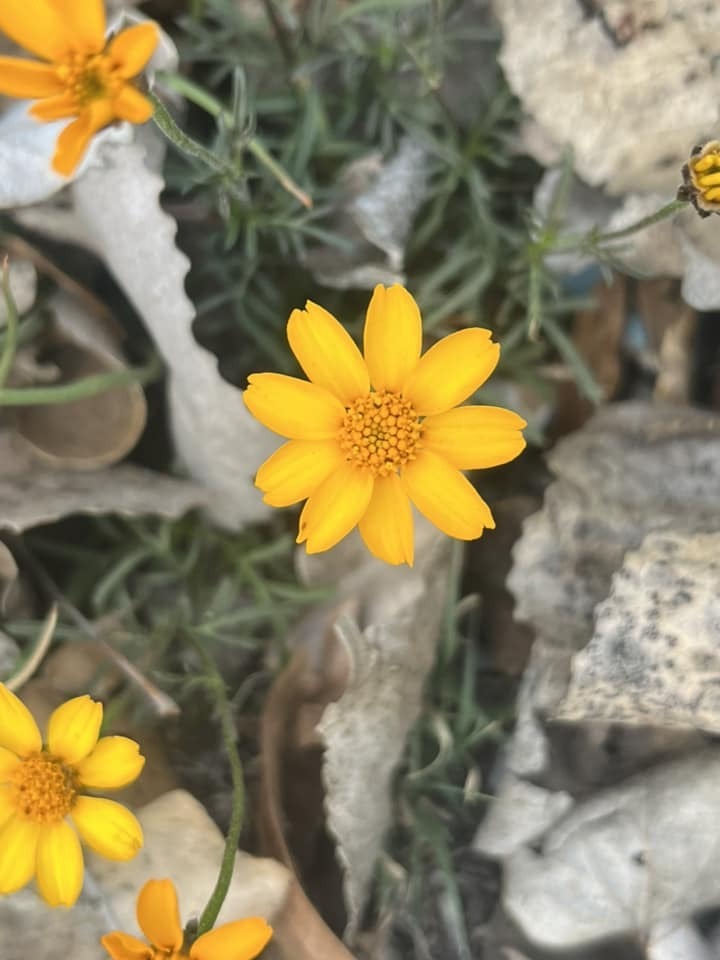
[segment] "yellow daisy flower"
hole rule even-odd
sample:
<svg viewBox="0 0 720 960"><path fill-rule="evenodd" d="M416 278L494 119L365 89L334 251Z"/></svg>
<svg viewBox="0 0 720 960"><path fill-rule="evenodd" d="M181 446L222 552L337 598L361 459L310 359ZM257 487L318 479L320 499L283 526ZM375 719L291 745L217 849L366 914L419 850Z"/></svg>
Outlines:
<svg viewBox="0 0 720 960"><path fill-rule="evenodd" d="M422 332L420 312L414 299L402 286L375 287L364 327L364 358L346 330L324 309L308 300L304 310L293 310L287 328L288 343L310 382L274 373L252 374L243 398L250 412L269 429L289 439L260 467L255 481L268 504L281 508L307 499L300 517L298 543L305 542L309 554L331 549L357 525L369 552L390 564L413 563L413 531L411 503L445 534L463 540L475 539L494 524L490 509L461 471L499 465L514 459L524 448L523 419L511 411L491 406L459 406L485 382L497 365L500 348L487 329L465 328L442 339L421 356Z"/></svg>
<svg viewBox="0 0 720 960"><path fill-rule="evenodd" d="M131 935L115 931L102 937L101 942L113 960L180 960L187 957L193 960L252 960L260 954L272 936L272 929L264 919L253 917L222 925L202 935L186 950L180 919L177 894L173 883L168 879L148 881L139 893L136 907L138 924L149 944Z"/></svg>
<svg viewBox="0 0 720 960"><path fill-rule="evenodd" d="M76 118L60 132L52 165L56 172L68 177L80 162L91 139L100 130L119 119L140 125L151 118L153 111L152 103L129 82L142 71L155 50L160 35L155 24L144 23L128 27L106 43L106 20L103 0L0 0L0 31L44 62L0 56L0 94L37 100L30 110L32 117L44 122Z"/></svg>
<svg viewBox="0 0 720 960"><path fill-rule="evenodd" d="M127 786L139 776L145 762L135 742L123 736L99 737L104 707L86 695L69 700L53 712L48 723L46 745L28 708L10 691L0 683L0 894L10 894L22 888L35 876L39 893L50 906L73 906L83 885L83 857L78 834L94 851L112 860L124 861L133 858L144 843L139 822L124 806L111 800L83 795L86 790L113 790Z"/></svg>

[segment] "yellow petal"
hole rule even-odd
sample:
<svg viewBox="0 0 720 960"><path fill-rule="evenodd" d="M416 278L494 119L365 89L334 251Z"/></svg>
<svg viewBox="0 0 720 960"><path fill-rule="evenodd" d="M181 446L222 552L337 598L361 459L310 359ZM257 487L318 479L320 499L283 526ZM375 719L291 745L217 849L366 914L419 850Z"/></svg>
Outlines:
<svg viewBox="0 0 720 960"><path fill-rule="evenodd" d="M135 937L118 931L115 931L105 935L101 939L102 945L113 960L153 960L154 951L148 946Z"/></svg>
<svg viewBox="0 0 720 960"><path fill-rule="evenodd" d="M153 116L154 108L150 100L139 91L129 84L125 84L120 90L113 102L113 110L115 118L135 124L142 124L146 122Z"/></svg>
<svg viewBox="0 0 720 960"><path fill-rule="evenodd" d="M261 952L272 937L272 929L264 919L253 917L222 925L199 937L192 945L190 951L191 960L254 960Z"/></svg>
<svg viewBox="0 0 720 960"><path fill-rule="evenodd" d="M308 498L329 475L332 471L344 464L344 457L337 442L333 440L293 440L286 443L261 465L256 476L255 484L264 492L264 502L276 507L288 506Z"/></svg>
<svg viewBox="0 0 720 960"><path fill-rule="evenodd" d="M15 814L17 808L13 796L13 788L7 785L2 785L0 788L0 828Z"/></svg>
<svg viewBox="0 0 720 960"><path fill-rule="evenodd" d="M511 411L502 408L489 406L463 406L426 418L422 426L422 442L424 447L440 455L456 468L463 470L493 467L512 461L525 448L526 443L520 431L526 426L526 421Z"/></svg>
<svg viewBox="0 0 720 960"><path fill-rule="evenodd" d="M449 335L437 342L424 354L404 385L403 393L412 403L419 415L424 416L443 412L463 402L483 384L496 367L499 358L500 346L490 340L491 331L479 328L469 328Z"/></svg>
<svg viewBox="0 0 720 960"><path fill-rule="evenodd" d="M62 906L69 907L73 906L79 897L83 883L83 857L77 833L66 821L44 825L38 839L36 861L36 883L41 897L52 907Z"/></svg>
<svg viewBox="0 0 720 960"><path fill-rule="evenodd" d="M113 120L112 106L110 101L99 100L92 103L89 109L85 110L79 117L62 130L57 140L56 149L52 162L53 169L58 173L64 176L70 176L74 171L81 161L92 138L98 131L110 124Z"/></svg>
<svg viewBox="0 0 720 960"><path fill-rule="evenodd" d="M0 747L0 785L6 783L20 762L19 758L14 752L3 747Z"/></svg>
<svg viewBox="0 0 720 960"><path fill-rule="evenodd" d="M173 883L168 879L148 881L140 891L137 902L137 920L142 932L155 947L170 952L178 950L184 941L180 918L177 894Z"/></svg>
<svg viewBox="0 0 720 960"><path fill-rule="evenodd" d="M376 478L372 495L368 508L359 523L359 531L366 545L372 554L385 562L396 565L406 563L413 566L413 523L410 502L397 475L393 474L387 477Z"/></svg>
<svg viewBox="0 0 720 960"><path fill-rule="evenodd" d="M125 79L133 78L142 71L154 52L160 37L158 26L150 21L131 26L119 33L110 43L107 51L113 62L117 66L119 75Z"/></svg>
<svg viewBox="0 0 720 960"><path fill-rule="evenodd" d="M0 56L0 93L9 96L35 99L51 96L63 91L64 85L60 80L55 69L47 64L12 57Z"/></svg>
<svg viewBox="0 0 720 960"><path fill-rule="evenodd" d="M103 705L93 700L87 694L72 699L59 706L51 715L48 725L47 744L49 752L67 764L75 764L89 755L98 742L98 738L103 716Z"/></svg>
<svg viewBox="0 0 720 960"><path fill-rule="evenodd" d="M143 834L139 823L133 814L119 803L107 799L81 796L76 801L71 814L82 839L96 852L109 859L117 861L124 861L132 859L143 845Z"/></svg>
<svg viewBox="0 0 720 960"><path fill-rule="evenodd" d="M55 96L47 97L33 104L29 111L30 115L42 122L51 122L57 120L69 118L77 115L78 111L77 105L74 97L66 93L62 93Z"/></svg>
<svg viewBox="0 0 720 960"><path fill-rule="evenodd" d="M441 457L429 450L422 450L418 457L403 469L402 482L413 503L424 516L447 535L463 540L479 538L486 527L494 529L495 525L490 509L465 476Z"/></svg>
<svg viewBox="0 0 720 960"><path fill-rule="evenodd" d="M328 390L346 405L360 396L369 392L370 382L367 367L358 348L346 330L331 314L315 303L307 301L305 310L293 310L287 325L287 337L291 348L304 372L312 382Z"/></svg>
<svg viewBox="0 0 720 960"><path fill-rule="evenodd" d="M329 549L346 536L357 524L367 509L373 489L373 479L371 475L348 465L343 465L332 473L317 489L307 502L301 514L297 542L306 542L307 553L316 553Z"/></svg>
<svg viewBox="0 0 720 960"><path fill-rule="evenodd" d="M94 789L119 789L135 781L144 767L145 759L140 753L138 744L134 740L121 736L108 736L100 739L90 754L76 765L76 769L80 784L84 787Z"/></svg>
<svg viewBox="0 0 720 960"><path fill-rule="evenodd" d="M83 52L97 53L104 49L106 28L105 11L103 0L54 0L56 6L61 11L77 45L82 45Z"/></svg>
<svg viewBox="0 0 720 960"><path fill-rule="evenodd" d="M0 32L4 33L26 50L46 60L59 61L72 45L72 36L59 10L46 0L1 0L0 5Z"/></svg>
<svg viewBox="0 0 720 960"><path fill-rule="evenodd" d="M17 696L0 683L0 745L21 757L25 757L40 750L42 746L41 734L30 712Z"/></svg>
<svg viewBox="0 0 720 960"><path fill-rule="evenodd" d="M422 344L422 327L419 309L414 299L404 287L397 285L388 288L378 284L374 290L367 312L364 333L364 355L370 374L371 383L376 390L400 391L418 362Z"/></svg>
<svg viewBox="0 0 720 960"><path fill-rule="evenodd" d="M285 437L303 440L330 439L336 436L341 426L345 409L338 399L322 387L293 377L272 373L252 374L248 379L250 384L242 396L248 409L265 427Z"/></svg>
<svg viewBox="0 0 720 960"><path fill-rule="evenodd" d="M16 816L9 820L0 831L0 894L9 894L21 889L32 879L35 869L37 841L43 825Z"/></svg>

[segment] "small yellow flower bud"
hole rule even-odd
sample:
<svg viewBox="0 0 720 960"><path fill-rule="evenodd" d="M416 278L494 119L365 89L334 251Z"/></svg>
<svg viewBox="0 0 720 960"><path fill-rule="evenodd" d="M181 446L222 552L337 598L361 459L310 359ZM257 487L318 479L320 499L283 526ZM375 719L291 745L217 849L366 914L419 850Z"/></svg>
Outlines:
<svg viewBox="0 0 720 960"><path fill-rule="evenodd" d="M689 161L682 167L683 184L678 190L677 196L679 200L686 200L692 203L700 216L706 217L713 213L720 213L720 141L712 140L702 145L694 146Z"/></svg>

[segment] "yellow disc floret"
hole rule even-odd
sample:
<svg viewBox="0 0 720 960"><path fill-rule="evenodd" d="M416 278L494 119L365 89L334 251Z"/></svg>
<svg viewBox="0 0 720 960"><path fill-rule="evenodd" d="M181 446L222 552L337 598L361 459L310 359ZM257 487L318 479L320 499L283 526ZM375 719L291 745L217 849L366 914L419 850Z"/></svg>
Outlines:
<svg viewBox="0 0 720 960"><path fill-rule="evenodd" d="M77 773L44 750L23 760L13 773L11 780L12 798L18 814L22 817L35 822L46 824L61 821L72 809L77 796Z"/></svg>
<svg viewBox="0 0 720 960"><path fill-rule="evenodd" d="M375 476L387 476L415 458L419 448L422 430L420 420L411 403L400 394L387 391L370 393L357 399L347 407L339 437L339 442L348 462L360 468L368 470Z"/></svg>
<svg viewBox="0 0 720 960"><path fill-rule="evenodd" d="M57 70L58 75L66 87L67 92L73 99L78 111L95 100L105 99L116 94L124 82L111 58L103 53L90 55L74 53Z"/></svg>

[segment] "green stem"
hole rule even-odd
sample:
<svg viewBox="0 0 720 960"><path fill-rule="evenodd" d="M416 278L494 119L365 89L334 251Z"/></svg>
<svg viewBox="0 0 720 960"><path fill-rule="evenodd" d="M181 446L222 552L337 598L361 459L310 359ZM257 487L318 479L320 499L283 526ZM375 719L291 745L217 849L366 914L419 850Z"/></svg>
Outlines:
<svg viewBox="0 0 720 960"><path fill-rule="evenodd" d="M217 119L221 117L228 126L232 125L233 117L214 96L185 77L177 74L162 73L158 79L170 89L175 91ZM302 205L309 209L313 206L312 198L296 184L289 174L271 155L256 137L249 137L246 142L247 148L289 194L296 198ZM156 114L154 118L167 137L181 149L185 149L162 125L167 117L177 133L196 148L212 157L213 163L218 164L227 169L224 164L180 130L157 98L151 94L151 98L156 106ZM159 103L164 115L158 116L157 107ZM202 159L197 153L187 150L190 154Z"/></svg>
<svg viewBox="0 0 720 960"><path fill-rule="evenodd" d="M156 379L161 373L163 368L160 359L156 357L143 367L89 376L68 384L10 389L0 388L0 407L33 406L67 403L95 396L109 390L135 383L144 384Z"/></svg>
<svg viewBox="0 0 720 960"><path fill-rule="evenodd" d="M163 104L153 93L148 93L154 107L153 120L166 137L182 152L199 160L215 172L225 178L236 179L236 171L217 157L203 146L185 133L177 124Z"/></svg>
<svg viewBox="0 0 720 960"><path fill-rule="evenodd" d="M7 315L2 352L0 356L0 392L8 377L13 363L17 347L18 329L18 317L17 308L10 287L8 259L6 256L2 266L2 287Z"/></svg>
<svg viewBox="0 0 720 960"><path fill-rule="evenodd" d="M621 229L599 234L595 238L595 243L601 243L622 239L672 216L688 205L688 201L682 200L674 200L665 205L655 212L640 219Z"/></svg>
<svg viewBox="0 0 720 960"><path fill-rule="evenodd" d="M202 644L193 639L193 643L204 663L207 672L208 686L212 693L219 713L222 737L230 766L233 790L232 799L232 812L219 874L215 887L198 921L197 933L198 937L212 929L228 892L233 874L244 815L244 785L242 764L237 745L237 734L231 704L226 691L225 683L213 659Z"/></svg>

